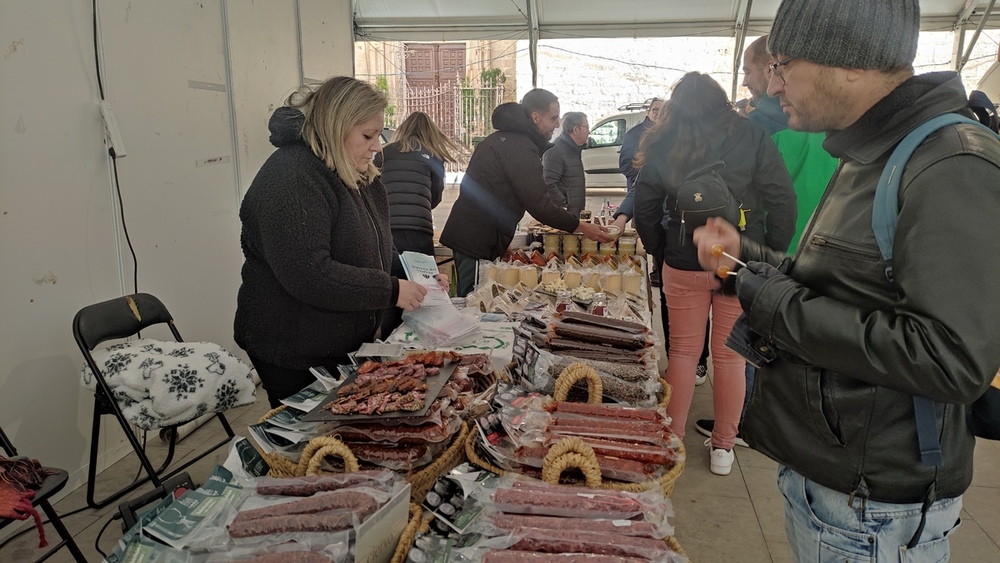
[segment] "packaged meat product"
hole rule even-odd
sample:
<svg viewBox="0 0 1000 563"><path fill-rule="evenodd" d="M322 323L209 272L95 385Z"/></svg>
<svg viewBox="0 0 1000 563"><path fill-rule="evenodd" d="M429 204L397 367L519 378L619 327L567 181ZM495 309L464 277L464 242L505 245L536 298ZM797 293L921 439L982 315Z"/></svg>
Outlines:
<svg viewBox="0 0 1000 563"><path fill-rule="evenodd" d="M650 522L621 519L597 519L566 517L519 515L506 514L501 512L493 515L492 522L500 530L510 531L517 527L524 527L555 530L575 530L614 533L622 535L648 537L661 539L667 535L662 533L658 526Z"/></svg>
<svg viewBox="0 0 1000 563"><path fill-rule="evenodd" d="M678 452L671 448L664 447L632 441L587 437L579 437L586 443L591 446L598 456L614 457L646 463L663 465L668 468L674 466L678 459ZM554 437L545 445L550 446L559 441L558 437Z"/></svg>
<svg viewBox="0 0 1000 563"><path fill-rule="evenodd" d="M387 470L371 470L348 473L313 475L285 478L263 477L252 480L247 486L255 488L258 495L309 496L322 491L330 491L357 486L362 486L384 491L389 491L397 478L396 474Z"/></svg>
<svg viewBox="0 0 1000 563"><path fill-rule="evenodd" d="M493 502L499 510L509 513L537 515L592 517L626 519L641 515L643 511L643 504L634 499L610 495L579 492L568 486L559 489L541 490L528 490L516 488L498 488L493 495Z"/></svg>
<svg viewBox="0 0 1000 563"><path fill-rule="evenodd" d="M632 483L643 483L661 476L671 467L655 463L645 463L638 461L602 455L595 451L596 460L603 476L610 479ZM518 462L536 467L542 467L544 458L550 449L544 446L532 447L522 446L516 450L516 457Z"/></svg>
<svg viewBox="0 0 1000 563"><path fill-rule="evenodd" d="M337 436L344 441L369 442L388 442L402 444L423 444L450 440L461 427L461 418L457 416L451 416L443 419L441 424L426 424L413 426L405 425L386 425L375 423L352 423L337 427L329 435Z"/></svg>
<svg viewBox="0 0 1000 563"><path fill-rule="evenodd" d="M388 500L388 494L372 490L366 491L346 489L321 493L314 496L289 502L268 505L238 512L233 522L235 524L257 519L291 515L318 513L336 510L347 510L356 516L359 522L375 512L381 504Z"/></svg>
<svg viewBox="0 0 1000 563"><path fill-rule="evenodd" d="M590 417L652 422L663 424L667 424L667 418L664 409L648 408L625 407L610 405L597 405L559 401L554 401L546 408L551 412Z"/></svg>
<svg viewBox="0 0 1000 563"><path fill-rule="evenodd" d="M605 556L601 555L573 553L561 553L557 554L512 550L489 550L483 556L482 563L515 563L535 561L544 562L573 563L648 563L647 559L628 557Z"/></svg>
<svg viewBox="0 0 1000 563"><path fill-rule="evenodd" d="M329 514L299 514L261 518L249 520L235 521L227 527L232 538L244 538L269 535L301 533L306 532L334 532L350 529L358 523L355 513L351 511L342 511Z"/></svg>
<svg viewBox="0 0 1000 563"><path fill-rule="evenodd" d="M648 347L653 344L652 334L648 333L631 333L599 326L563 322L558 321L552 324L552 332L560 337L573 340L611 346L615 348L629 350L636 350Z"/></svg>
<svg viewBox="0 0 1000 563"><path fill-rule="evenodd" d="M447 449L448 442L410 445L396 444L347 442L346 444L359 460L396 471L408 472L426 465Z"/></svg>
<svg viewBox="0 0 1000 563"><path fill-rule="evenodd" d="M606 419L595 420L573 416L554 414L548 427L548 433L554 436L588 436L598 438L621 439L658 445L668 447L677 448L680 440L664 425L650 422Z"/></svg>
<svg viewBox="0 0 1000 563"><path fill-rule="evenodd" d="M615 533L568 530L556 535L551 530L522 527L517 527L510 533L514 543L511 548L518 550L549 553L584 553L620 557L636 557L654 561L667 561L672 552L663 540L641 537L620 535Z"/></svg>

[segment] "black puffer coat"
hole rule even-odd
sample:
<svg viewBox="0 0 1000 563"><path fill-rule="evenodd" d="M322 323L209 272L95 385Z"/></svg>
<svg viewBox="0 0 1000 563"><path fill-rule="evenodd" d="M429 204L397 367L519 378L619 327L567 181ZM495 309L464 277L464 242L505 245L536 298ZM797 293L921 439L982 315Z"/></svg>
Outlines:
<svg viewBox="0 0 1000 563"><path fill-rule="evenodd" d="M398 143L392 143L383 147L382 157L381 178L388 195L391 226L393 230L411 230L433 235L432 209L440 203L444 187L444 166L442 160L433 156L425 149L402 153Z"/></svg>
<svg viewBox="0 0 1000 563"><path fill-rule="evenodd" d="M441 236L441 243L472 258L492 260L502 255L511 242L516 227L526 211L543 224L567 231L574 231L579 223L579 219L553 203L543 177L541 154L551 147L534 126L524 106L516 103L507 103L499 106L493 111L492 122L497 130L480 143L473 154L461 184L460 194L453 207Z"/></svg>
<svg viewBox="0 0 1000 563"><path fill-rule="evenodd" d="M388 204L384 187L379 180L359 189L349 187L302 142L300 132L304 117L297 109L283 107L275 111L270 121L271 143L278 147L259 170L245 196L240 211L242 226L241 241L245 258L234 326L234 340L250 355L283 368L298 369L343 363L348 353L374 338L383 310L396 302L398 294L398 279L390 275L394 255L389 226Z"/></svg>

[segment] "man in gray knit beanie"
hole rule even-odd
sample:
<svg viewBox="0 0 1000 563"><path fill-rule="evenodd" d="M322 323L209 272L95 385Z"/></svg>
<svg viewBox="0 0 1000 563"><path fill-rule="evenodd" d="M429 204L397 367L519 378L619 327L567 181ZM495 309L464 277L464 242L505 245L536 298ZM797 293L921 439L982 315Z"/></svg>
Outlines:
<svg viewBox="0 0 1000 563"><path fill-rule="evenodd" d="M975 440L966 418L966 407L987 391L1000 359L994 336L1000 333L1000 284L979 281L1000 277L1000 260L982 260L981 248L969 241L1000 241L1000 142L991 131L972 123L948 124L925 137L911 157L888 174L899 179L899 189L888 205L896 217L891 264L882 258L872 223L876 189L893 149L916 127L946 113L972 116L961 79L954 71L913 75L920 15L917 0L782 0L768 41L772 60L768 94L777 98L793 130L826 132L823 148L840 162L803 234L793 260L746 239L728 222L711 220L693 233L703 268L715 272L721 265L737 272L735 288L744 311L726 343L759 365L741 429L745 442L778 463L778 484L784 502L786 536L794 561L947 561L950 539L958 524L963 494L972 483ZM930 432L919 435L914 395L931 400ZM747 264L742 269L727 255L713 256L715 244Z"/></svg>
<svg viewBox="0 0 1000 563"><path fill-rule="evenodd" d="M770 52L804 59L826 66L859 69L873 69L890 70L908 67L914 61L919 35L919 6L917 0L800 0L782 3L774 21L768 46Z"/></svg>

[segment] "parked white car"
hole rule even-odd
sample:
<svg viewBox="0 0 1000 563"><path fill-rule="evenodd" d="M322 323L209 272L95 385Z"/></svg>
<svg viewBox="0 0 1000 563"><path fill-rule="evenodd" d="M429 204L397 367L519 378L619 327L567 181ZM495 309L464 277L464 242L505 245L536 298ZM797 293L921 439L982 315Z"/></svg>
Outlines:
<svg viewBox="0 0 1000 563"><path fill-rule="evenodd" d="M591 128L588 142L581 155L584 169L587 188L626 188L626 179L619 171L619 159L622 143L626 132L643 121L649 103L649 99L645 102L629 104L618 109L623 112L602 118Z"/></svg>

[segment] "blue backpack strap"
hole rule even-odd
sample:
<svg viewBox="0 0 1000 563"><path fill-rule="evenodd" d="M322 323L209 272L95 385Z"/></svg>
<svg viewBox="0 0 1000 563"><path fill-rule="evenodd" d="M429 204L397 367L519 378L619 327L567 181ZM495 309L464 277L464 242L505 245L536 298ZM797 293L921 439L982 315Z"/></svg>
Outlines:
<svg viewBox="0 0 1000 563"><path fill-rule="evenodd" d="M891 154L877 184L872 213L872 226L879 249L886 266L885 272L888 282L894 283L892 262L893 252L893 242L898 215L898 194L900 181L904 168L915 150L930 134L946 126L963 123L976 125L992 132L989 128L977 121L958 114L951 113L940 115L925 122L906 135ZM938 437L937 420L934 402L928 398L914 395L913 399L921 459L925 465L936 467L942 463L942 454Z"/></svg>

